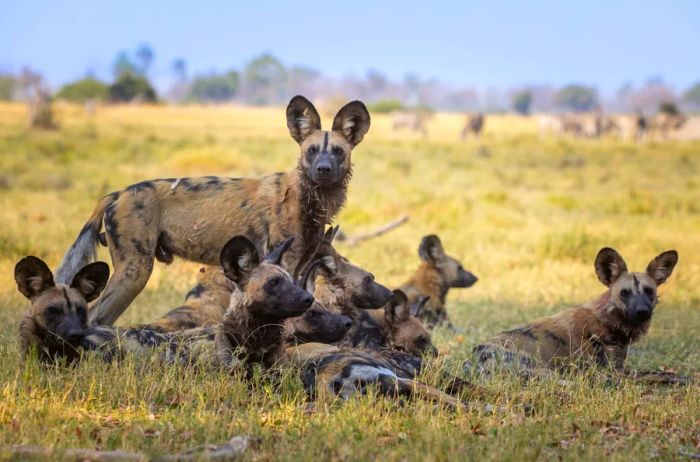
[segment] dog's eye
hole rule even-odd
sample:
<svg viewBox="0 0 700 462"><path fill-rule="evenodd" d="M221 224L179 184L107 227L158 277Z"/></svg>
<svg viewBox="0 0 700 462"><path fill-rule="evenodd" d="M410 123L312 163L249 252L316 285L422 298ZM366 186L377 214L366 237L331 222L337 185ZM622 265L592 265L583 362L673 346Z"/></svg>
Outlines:
<svg viewBox="0 0 700 462"><path fill-rule="evenodd" d="M339 157L344 155L344 152L342 148L338 147L333 147L332 150L333 155L337 156Z"/></svg>
<svg viewBox="0 0 700 462"><path fill-rule="evenodd" d="M626 298L629 297L630 293L630 290L628 289L623 289L620 291L620 295L622 298Z"/></svg>
<svg viewBox="0 0 700 462"><path fill-rule="evenodd" d="M55 316L63 314L63 307L59 306L51 306L47 309L47 313L51 315L55 315Z"/></svg>
<svg viewBox="0 0 700 462"><path fill-rule="evenodd" d="M315 146L310 146L307 151L308 154L311 155L315 155L318 151L318 147L314 145Z"/></svg>
<svg viewBox="0 0 700 462"><path fill-rule="evenodd" d="M654 291L652 288L648 287L644 287L644 292L647 297L652 298L654 295Z"/></svg>
<svg viewBox="0 0 700 462"><path fill-rule="evenodd" d="M282 282L282 278L278 277L276 277L269 280L265 283L265 289L269 291L269 290L273 290L279 286Z"/></svg>

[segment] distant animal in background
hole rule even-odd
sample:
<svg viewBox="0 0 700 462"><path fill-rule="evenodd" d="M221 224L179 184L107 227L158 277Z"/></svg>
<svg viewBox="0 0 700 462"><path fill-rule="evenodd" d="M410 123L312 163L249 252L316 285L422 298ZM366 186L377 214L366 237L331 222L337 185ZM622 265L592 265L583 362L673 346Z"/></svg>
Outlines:
<svg viewBox="0 0 700 462"><path fill-rule="evenodd" d="M62 357L74 362L80 355L80 351L86 335L88 308L88 303L97 298L106 285L109 277L109 266L103 262L91 263L80 269L69 284L54 283L53 275L46 263L34 256L28 256L19 261L15 267L14 276L19 291L31 301L31 308L23 315L19 329L20 348L25 355L35 347L41 359L49 361Z"/></svg>
<svg viewBox="0 0 700 462"><path fill-rule="evenodd" d="M462 130L461 134L461 138L464 140L468 138L469 136L473 136L478 139L481 135L484 126L485 118L484 113L479 113L467 116L467 119L465 125Z"/></svg>
<svg viewBox="0 0 700 462"><path fill-rule="evenodd" d="M547 376L552 369L562 369L574 366L582 367L601 366L623 372L629 346L641 338L648 330L654 309L658 302L657 288L669 278L678 260L678 253L673 250L663 252L651 261L643 273L628 272L626 263L616 251L610 248L602 248L595 259L595 270L599 280L609 288L606 292L585 304L554 315L538 319L526 324L500 333L474 350L481 369L487 371L500 367L513 369L527 376Z"/></svg>
<svg viewBox="0 0 700 462"><path fill-rule="evenodd" d="M299 145L300 153L297 167L290 171L259 178L230 178L216 177L160 179L142 182L110 194L101 199L66 255L57 273L58 282L69 280L78 269L94 259L100 230L103 224L114 269L114 273L97 305L89 312L90 323L112 325L145 286L152 272L154 259L170 263L175 256L209 265L217 265L220 252L229 236L238 234L249 238L261 254L291 236L296 236L293 246L286 255L283 265L295 278L313 255L325 225L329 224L345 203L347 188L352 173L351 152L362 140L370 125L370 116L363 103L354 101L341 108L334 119L331 131L322 131L320 116L312 104L304 97L298 96L292 99L287 108L287 124L291 136Z"/></svg>
<svg viewBox="0 0 700 462"><path fill-rule="evenodd" d="M688 119L684 114L676 113L677 114L661 113L655 116L652 123L653 130L658 133L660 140L668 140L671 134L683 127Z"/></svg>
<svg viewBox="0 0 700 462"><path fill-rule="evenodd" d="M446 254L441 241L437 235L427 235L422 238L418 251L422 263L409 281L400 287L407 297L410 305L415 303L418 298L426 296L431 297L420 311L418 317L424 325L430 329L442 325L449 328L453 328L446 309L446 299L448 292L451 288L469 288L479 280L474 274L464 269L463 265L455 258Z"/></svg>
<svg viewBox="0 0 700 462"><path fill-rule="evenodd" d="M413 111L398 111L393 113L392 120L392 130L397 131L404 129L422 134L423 136L427 136L428 132L427 127L427 123L433 115L430 112L421 110L417 110Z"/></svg>

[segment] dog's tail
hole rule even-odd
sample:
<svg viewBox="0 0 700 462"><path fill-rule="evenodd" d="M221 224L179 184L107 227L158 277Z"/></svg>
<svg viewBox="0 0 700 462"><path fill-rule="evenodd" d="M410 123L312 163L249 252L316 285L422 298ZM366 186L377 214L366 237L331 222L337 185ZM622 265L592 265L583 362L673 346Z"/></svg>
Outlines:
<svg viewBox="0 0 700 462"><path fill-rule="evenodd" d="M73 278L82 267L96 259L98 238L99 232L101 228L105 210L116 201L118 196L115 194L111 194L102 198L93 211L90 217L83 227L75 241L64 256L62 261L56 273L56 283L70 284Z"/></svg>

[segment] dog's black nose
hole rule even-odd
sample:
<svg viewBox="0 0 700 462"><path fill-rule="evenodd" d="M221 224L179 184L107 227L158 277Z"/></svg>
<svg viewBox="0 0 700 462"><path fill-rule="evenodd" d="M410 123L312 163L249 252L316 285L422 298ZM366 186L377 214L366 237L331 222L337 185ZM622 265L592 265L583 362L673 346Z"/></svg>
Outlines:
<svg viewBox="0 0 700 462"><path fill-rule="evenodd" d="M317 172L322 173L329 173L332 169L332 167L330 162L319 162L316 167Z"/></svg>
<svg viewBox="0 0 700 462"><path fill-rule="evenodd" d="M307 294L303 296L302 300L302 304L309 306L314 302L314 296L309 293L305 293Z"/></svg>
<svg viewBox="0 0 700 462"><path fill-rule="evenodd" d="M67 334L66 338L69 343L73 345L82 345L83 341L85 337L84 332L80 331L72 331Z"/></svg>
<svg viewBox="0 0 700 462"><path fill-rule="evenodd" d="M353 323L352 319L348 318L346 318L343 322L343 326L346 330L352 327Z"/></svg>

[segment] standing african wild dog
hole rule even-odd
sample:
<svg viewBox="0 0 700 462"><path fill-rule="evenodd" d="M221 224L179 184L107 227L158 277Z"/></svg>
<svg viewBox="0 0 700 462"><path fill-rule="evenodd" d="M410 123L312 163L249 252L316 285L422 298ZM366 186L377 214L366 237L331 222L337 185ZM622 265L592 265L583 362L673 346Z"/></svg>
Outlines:
<svg viewBox="0 0 700 462"><path fill-rule="evenodd" d="M394 290L392 301L383 308L363 311L358 320L349 332L349 343L354 347L359 347L371 349L388 348L406 352L420 356L427 353L433 355L438 353L432 343L430 334L425 328L417 317L430 297L426 296L418 297L414 303L409 304L406 295L400 290Z"/></svg>
<svg viewBox="0 0 700 462"><path fill-rule="evenodd" d="M104 288L109 277L109 266L103 262L95 262L87 265L78 271L70 284L56 284L51 271L43 261L36 257L28 256L19 261L15 268L14 275L19 291L31 301L31 308L22 318L19 329L20 345L24 355L35 346L42 360L50 360L59 357L66 357L70 361L77 359L86 334L87 310L87 303L94 300Z"/></svg>
<svg viewBox="0 0 700 462"><path fill-rule="evenodd" d="M554 315L533 321L523 326L498 334L487 343L476 347L475 353L481 366L491 367L501 362L520 370L526 375L547 375L547 369L537 369L540 365L554 369L580 364L587 365L612 366L615 370L622 371L629 346L647 332L655 306L658 302L657 287L665 282L672 272L678 260L678 253L673 250L664 252L652 260L643 273L629 273L626 264L620 255L612 248L604 248L598 253L595 263L595 269L599 280L609 288L606 292L585 304Z"/></svg>
<svg viewBox="0 0 700 462"><path fill-rule="evenodd" d="M444 324L448 327L452 327L447 314L445 306L446 297L450 288L469 288L478 281L477 277L470 272L465 270L458 260L446 254L439 238L435 235L427 235L422 238L418 253L423 262L411 279L400 288L407 296L410 303L414 303L419 296L430 296L429 303L419 312L419 318L425 326L431 329L440 324Z"/></svg>
<svg viewBox="0 0 700 462"><path fill-rule="evenodd" d="M154 258L168 262L176 255L185 259L211 265L215 265L228 236L239 234L248 237L261 254L291 236L297 237L291 250L285 257L283 266L296 276L315 251L324 225L329 224L344 204L352 168L350 151L362 141L370 126L370 117L363 103L354 101L341 108L334 120L331 131L322 131L320 116L312 104L303 97L295 96L287 106L287 123L291 136L300 146L300 155L297 169L261 178L222 178L216 177L165 179L142 182L106 196L100 201L74 243L65 255L56 277L60 283L69 280L79 268L95 258L99 232L103 222L114 269L114 273L97 305L90 312L89 319L91 323L112 325L144 287L152 271Z"/></svg>

